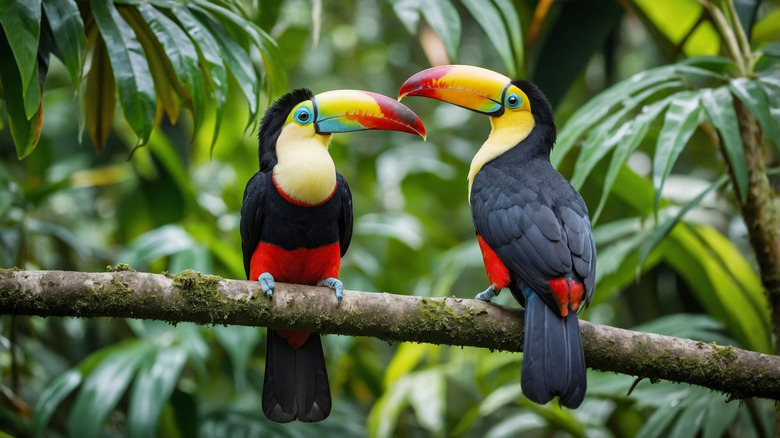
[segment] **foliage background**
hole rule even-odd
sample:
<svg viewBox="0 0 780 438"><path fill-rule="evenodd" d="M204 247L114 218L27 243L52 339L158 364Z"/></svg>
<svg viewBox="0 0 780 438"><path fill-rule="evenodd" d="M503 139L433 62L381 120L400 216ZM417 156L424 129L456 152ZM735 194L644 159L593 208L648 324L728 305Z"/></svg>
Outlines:
<svg viewBox="0 0 780 438"><path fill-rule="evenodd" d="M647 132L602 198L611 130L598 131L599 108L611 109L626 96L593 97L634 74L697 56L724 54L720 37L701 4L692 0L555 2L542 14L546 1L401 1L359 0L343 2L290 0L194 2L243 17L279 44L251 51L253 77L243 65L225 63L229 73L223 101L215 87L201 105L160 103L153 124L133 123L120 93L97 112L82 81L78 98L69 66L52 57L41 99L45 110L39 144L19 161L8 121L15 110L5 89L4 128L0 133L0 179L8 190L0 191L0 266L96 271L121 262L148 272L194 270L242 279L238 217L244 184L256 170L256 113L286 89L304 86L318 92L340 88L366 89L394 97L405 78L437 61L472 64L537 81L554 103L562 143L577 126L590 126L571 153L555 152L559 170L573 180L598 218L594 229L599 255L598 289L593 304L582 316L595 322L772 352L768 310L733 190L721 183L695 204L688 204L726 172L704 119L696 119L685 150L666 162L657 158L663 118L647 122ZM61 436L222 436L342 434L349 436L533 436L771 436L776 434L772 404L761 400L727 403L727 397L699 388L589 372L589 397L576 412L532 404L523 398L519 387L520 355L466 348L412 344L388 345L373 338L324 337L335 410L328 420L317 425L268 423L260 411L265 332L259 328L178 326L146 321L0 317L0 434ZM472 155L490 131L485 118L432 100L404 100L425 121L429 135L427 143L400 133L368 132L335 136L330 152L353 190L356 231L340 275L348 289L422 295L471 297L486 285L467 205L465 177ZM778 2L738 1L754 49L777 53L780 29ZM682 222L664 237L655 231L685 207L690 207ZM117 108L108 121L111 131L94 131L106 107ZM775 125L780 117L776 87L768 102ZM252 37L233 28L230 36L248 48ZM771 56L765 56L757 67L776 74ZM85 65L99 65L93 48ZM630 119L640 114L641 105L624 114ZM659 163L668 167L668 175L658 176ZM769 156L770 166L777 166L775 149ZM162 10L173 2L152 2ZM512 304L506 293L497 302ZM147 145L135 147L147 135Z"/></svg>

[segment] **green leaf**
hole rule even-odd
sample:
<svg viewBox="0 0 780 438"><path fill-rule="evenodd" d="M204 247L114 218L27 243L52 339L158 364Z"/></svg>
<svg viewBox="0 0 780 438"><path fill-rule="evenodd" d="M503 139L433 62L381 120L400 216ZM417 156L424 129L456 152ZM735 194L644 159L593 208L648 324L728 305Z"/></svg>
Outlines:
<svg viewBox="0 0 780 438"><path fill-rule="evenodd" d="M638 264L638 257L633 253L639 248L647 233L642 231L642 218L634 217L600 225L593 230L594 237L599 243L598 260L596 274L596 282L599 286L599 293L594 296L591 306L607 301L618 290L620 286L635 281Z"/></svg>
<svg viewBox="0 0 780 438"><path fill-rule="evenodd" d="M768 305L758 312L754 303L754 296L762 294L762 289L751 290L749 285L742 284L733 274L730 268L731 260L743 257L734 245L716 231L704 232L712 227L681 223L659 247L666 261L687 283L708 314L725 324L732 336L739 342L739 346L756 351L768 353L772 351L772 343L770 338Z"/></svg>
<svg viewBox="0 0 780 438"><path fill-rule="evenodd" d="M4 60L0 65L0 81L3 87L11 134L19 160L26 157L35 149L40 138L43 114L42 96L38 103L39 109L29 120L26 114L24 97L22 90L22 83L17 66L5 36L0 33L0 59Z"/></svg>
<svg viewBox="0 0 780 438"><path fill-rule="evenodd" d="M354 231L355 235L369 236L369 235L393 238L416 250L420 248L423 243L422 236L422 225L416 217L410 214L402 213L379 213L363 215L356 221Z"/></svg>
<svg viewBox="0 0 780 438"><path fill-rule="evenodd" d="M253 120L257 114L259 93L257 76L249 55L244 48L246 44L245 38L237 40L235 35L230 35L226 31L219 23L204 15L199 18L203 26L211 32L215 37L221 49L221 53L224 64L235 79L246 98L249 105L250 115L250 119Z"/></svg>
<svg viewBox="0 0 780 438"><path fill-rule="evenodd" d="M506 405L515 403L523 397L522 389L520 383L509 383L499 387L482 399L479 405L479 411L484 417L498 411Z"/></svg>
<svg viewBox="0 0 780 438"><path fill-rule="evenodd" d="M287 92L285 73L283 66L282 57L278 45L271 36L253 21L249 21L225 8L206 0L194 0L200 7L215 15L231 36L238 41L248 39L260 51L265 69L265 76L262 80L266 83L268 95L283 94Z"/></svg>
<svg viewBox="0 0 780 438"><path fill-rule="evenodd" d="M676 64L664 66L640 72L606 90L590 100L574 113L560 132L554 149L551 154L551 163L556 167L586 131L599 124L603 117L614 112L616 107L622 104L634 94L646 88L668 81L674 81L673 85L677 85L678 81L689 82L700 78L720 81L726 79L722 74L692 65L696 62L707 61L719 65L723 63L721 58L710 57L694 59Z"/></svg>
<svg viewBox="0 0 780 438"><path fill-rule="evenodd" d="M768 140L776 146L780 146L780 129L772 116L769 103L763 90L759 84L744 77L740 77L733 80L729 83L729 87L733 94L737 96L756 118L761 125Z"/></svg>
<svg viewBox="0 0 780 438"><path fill-rule="evenodd" d="M740 408L739 404L732 401L727 403L722 396L713 396L709 398L706 408L707 414L707 419L704 424L702 431L702 438L719 438L723 436L726 431L736 418Z"/></svg>
<svg viewBox="0 0 780 438"><path fill-rule="evenodd" d="M687 438L695 436L701 428L706 416L706 412L705 407L708 401L708 397L699 397L692 401L682 412L675 422L669 435L670 438Z"/></svg>
<svg viewBox="0 0 780 438"><path fill-rule="evenodd" d="M23 1L11 0L0 0L0 23L4 30L20 76L23 93L25 114L28 120L32 118L39 108L40 94L40 87L38 73L38 50L41 22L41 0L27 0ZM3 58L4 64L11 58Z"/></svg>
<svg viewBox="0 0 780 438"><path fill-rule="evenodd" d="M212 330L217 340L229 355L233 368L233 381L239 391L246 385L246 372L254 349L260 339L260 330L256 327L234 326L216 326Z"/></svg>
<svg viewBox="0 0 780 438"><path fill-rule="evenodd" d="M397 348L392 358L385 368L384 375L384 381L383 383L386 388L392 386L396 381L404 376L409 374L419 365L430 350L432 346L427 344L418 343L402 342Z"/></svg>
<svg viewBox="0 0 780 438"><path fill-rule="evenodd" d="M408 393L411 383L410 375L406 375L390 387L385 390L372 407L367 420L366 428L369 436L381 438L394 436L394 431L397 425L399 416L408 403Z"/></svg>
<svg viewBox="0 0 780 438"><path fill-rule="evenodd" d="M510 42L513 48L515 70L518 71L522 68L524 61L524 44L520 19L513 3L511 0L494 0L500 11L502 11L504 19L506 23L510 38Z"/></svg>
<svg viewBox="0 0 780 438"><path fill-rule="evenodd" d="M461 34L461 22L457 11L450 0L421 0L420 5L420 9L425 20L431 27L442 39L447 49L450 59L455 62Z"/></svg>
<svg viewBox="0 0 780 438"><path fill-rule="evenodd" d="M131 266L139 267L146 266L162 257L167 256L182 251L189 250L194 245L194 241L184 229L176 225L166 225L161 227L147 232L137 238L121 253L116 258L116 263L125 263Z"/></svg>
<svg viewBox="0 0 780 438"><path fill-rule="evenodd" d="M766 43L780 41L780 9L776 9L765 16L754 26L750 35L752 41L756 43Z"/></svg>
<svg viewBox="0 0 780 438"><path fill-rule="evenodd" d="M663 436L665 431L675 418L677 418L681 411L680 406L675 403L659 407L647 420L640 431L636 436L638 438L657 438Z"/></svg>
<svg viewBox="0 0 780 438"><path fill-rule="evenodd" d="M702 6L694 0L636 0L636 5L656 28L656 32L666 37L670 46L676 47L680 46L687 55L715 54L719 51L720 41L716 32L709 26L701 24Z"/></svg>
<svg viewBox="0 0 780 438"><path fill-rule="evenodd" d="M764 72L760 72L758 76L758 80L763 84L772 88L780 89L780 73L777 69L773 69Z"/></svg>
<svg viewBox="0 0 780 438"><path fill-rule="evenodd" d="M200 0L195 0L202 12L208 11L214 15L230 36L229 43L239 42L237 54L244 53L239 60L251 59L250 49L252 44L257 48L262 56L268 83L268 90L277 89L284 73L276 67L281 65L281 56L278 52L278 47L271 37L255 24L246 20L227 9L208 1ZM257 111L251 111L252 106L259 107L259 94L255 86L253 92L255 103L248 97L251 112L249 123L253 123ZM252 62L246 62L241 66L248 74L255 75L255 70Z"/></svg>
<svg viewBox="0 0 780 438"><path fill-rule="evenodd" d="M720 345L733 345L737 342L732 338L724 334L724 325L708 315L702 314L677 313L657 318L632 328L631 330L685 338L709 343L714 342Z"/></svg>
<svg viewBox="0 0 780 438"><path fill-rule="evenodd" d="M707 89L701 95L702 102L714 126L719 131L728 160L733 170L737 185L737 192L740 200L744 201L747 197L748 183L748 170L741 137L731 94L728 87L722 87L715 89Z"/></svg>
<svg viewBox="0 0 780 438"><path fill-rule="evenodd" d="M420 15L420 6L418 0L396 0L392 2L392 6L395 13L398 18L410 34L416 35L419 23Z"/></svg>
<svg viewBox="0 0 780 438"><path fill-rule="evenodd" d="M222 61L220 46L213 35L197 20L188 7L178 4L174 4L171 9L175 17L181 24L188 36L195 44L202 62L199 62L203 75L207 80L213 96L216 102L216 118L214 132L212 139L212 148L216 141L221 123L222 115L228 92L228 82L227 71Z"/></svg>
<svg viewBox="0 0 780 438"><path fill-rule="evenodd" d="M116 106L116 92L114 75L105 43L102 37L98 33L94 47L90 70L87 76L86 94L84 100L84 117L88 133L98 153L102 150L110 134L114 118Z"/></svg>
<svg viewBox="0 0 780 438"><path fill-rule="evenodd" d="M509 76L513 78L517 76L516 64L513 58L512 43L509 38L506 27L498 10L490 1L474 0L461 0L461 2L483 29L497 51L505 66Z"/></svg>
<svg viewBox="0 0 780 438"><path fill-rule="evenodd" d="M82 383L82 373L74 369L67 371L49 383L41 394L35 410L35 414L33 420L33 436L38 437L43 434L50 419L62 401L77 387Z"/></svg>
<svg viewBox="0 0 780 438"><path fill-rule="evenodd" d="M168 57L179 80L187 90L187 94L181 96L187 106L193 112L193 128L196 133L202 124L205 112L205 105L206 85L198 63L199 59L197 50L194 44L183 30L170 18L149 4L143 3L137 8L163 48Z"/></svg>
<svg viewBox="0 0 780 438"><path fill-rule="evenodd" d="M534 69L530 77L544 92L551 104L555 108L595 54L602 50L608 38L617 27L624 13L624 8L612 0L591 0L585 1L565 1L556 5L554 14L549 14L544 23L545 36L537 48L537 55Z"/></svg>
<svg viewBox="0 0 780 438"><path fill-rule="evenodd" d="M84 26L78 7L75 0L43 0L43 5L46 16L54 34L64 62L74 86L78 87L83 67L86 40Z"/></svg>
<svg viewBox="0 0 780 438"><path fill-rule="evenodd" d="M579 190L591 171L604 156L617 145L631 132L629 124L624 124L614 131L614 126L645 101L657 93L682 86L682 81L675 80L661 83L646 89L634 96L624 100L622 108L600 123L585 139L570 182L574 188Z"/></svg>
<svg viewBox="0 0 780 438"><path fill-rule="evenodd" d="M198 242L193 242L193 245L189 250L172 253L168 263L168 271L172 273L180 273L187 269L195 270L199 272L206 273L213 272L212 255L206 246Z"/></svg>
<svg viewBox="0 0 780 438"><path fill-rule="evenodd" d="M682 219L686 213L699 204L706 195L719 188L728 181L728 175L723 175L711 184L692 200L679 210L676 215L665 220L660 224L654 230L643 243L640 250L640 267L644 262L648 256L656 247Z"/></svg>
<svg viewBox="0 0 780 438"><path fill-rule="evenodd" d="M115 344L97 351L83 360L74 368L66 372L49 383L41 394L33 420L33 434L37 437L44 433L46 427L51 417L59 405L83 380L83 376L92 372L93 369L107 357L138 342L135 340Z"/></svg>
<svg viewBox="0 0 780 438"><path fill-rule="evenodd" d="M167 53L147 24L137 8L133 7L119 9L120 14L133 30L144 51L148 63L149 71L152 77L158 105L164 110L173 125L178 120L180 105L178 95L187 100L188 91L183 87L177 77Z"/></svg>
<svg viewBox="0 0 780 438"><path fill-rule="evenodd" d="M658 116L672 101L672 95L650 105L645 106L637 117L624 123L627 128L625 136L619 140L606 174L599 203L592 220L594 224L597 222L606 204L607 197L611 190L618 176L620 170L628 158L639 146L646 135L652 123ZM618 131L623 131L622 126Z"/></svg>
<svg viewBox="0 0 780 438"><path fill-rule="evenodd" d="M136 134L141 144L147 143L153 127L156 109L156 98L153 81L143 49L130 26L124 21L113 3L100 0L90 0L93 15L103 38L106 44L113 69L120 100L127 122Z"/></svg>
<svg viewBox="0 0 780 438"><path fill-rule="evenodd" d="M159 349L156 354L147 356L139 370L130 394L127 421L128 437L149 437L157 435L159 419L163 409L170 398L187 358L186 350L181 347L168 347Z"/></svg>
<svg viewBox="0 0 780 438"><path fill-rule="evenodd" d="M590 100L573 114L559 133L555 147L551 154L551 162L556 168L585 132L600 122L602 118L614 111L617 106L622 104L626 98L641 90L659 83L675 79L677 73L671 65L641 72L611 87Z"/></svg>
<svg viewBox="0 0 780 438"><path fill-rule="evenodd" d="M421 426L425 429L433 436L445 436L446 388L446 381L444 372L440 367L414 373L410 376L412 381L409 387L409 401L415 412L417 420Z"/></svg>
<svg viewBox="0 0 780 438"><path fill-rule="evenodd" d="M728 323L733 333L739 334L738 338L742 343L755 351L770 353L774 350L770 333L771 333L769 308L760 278L754 268L727 237L711 227L697 226L694 230L698 239L703 243L711 254L710 258L717 263L718 275L722 273L728 276L729 281L720 281L719 286L724 286L722 292L724 308L728 316Z"/></svg>
<svg viewBox="0 0 780 438"><path fill-rule="evenodd" d="M104 422L108 415L114 408L130 383L138 368L141 364L153 350L152 344L137 341L125 345L122 349L114 351L103 359L86 378L75 400L68 422L68 435L89 438L98 436Z"/></svg>
<svg viewBox="0 0 780 438"><path fill-rule="evenodd" d="M664 123L659 135L653 162L653 182L655 190L654 205L654 210L658 211L662 191L665 181L682 151L697 128L702 110L698 91L679 92L674 96L665 115Z"/></svg>

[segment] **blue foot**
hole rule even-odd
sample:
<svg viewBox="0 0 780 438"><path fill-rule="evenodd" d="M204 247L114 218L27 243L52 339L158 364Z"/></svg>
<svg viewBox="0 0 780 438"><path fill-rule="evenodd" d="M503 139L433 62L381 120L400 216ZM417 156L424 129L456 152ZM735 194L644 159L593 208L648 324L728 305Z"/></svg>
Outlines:
<svg viewBox="0 0 780 438"><path fill-rule="evenodd" d="M318 283L318 286L322 286L331 288L335 292L337 299L337 307L339 307L343 297L343 292L344 288L343 283L339 280L333 277L329 277L322 280Z"/></svg>
<svg viewBox="0 0 780 438"><path fill-rule="evenodd" d="M493 285L491 285L484 291L476 295L475 299L489 302L500 293L500 289L494 289Z"/></svg>
<svg viewBox="0 0 780 438"><path fill-rule="evenodd" d="M261 288L265 294L269 299L273 296L275 285L275 281L273 277L270 273L266 272L261 274L258 279L258 282L260 282Z"/></svg>

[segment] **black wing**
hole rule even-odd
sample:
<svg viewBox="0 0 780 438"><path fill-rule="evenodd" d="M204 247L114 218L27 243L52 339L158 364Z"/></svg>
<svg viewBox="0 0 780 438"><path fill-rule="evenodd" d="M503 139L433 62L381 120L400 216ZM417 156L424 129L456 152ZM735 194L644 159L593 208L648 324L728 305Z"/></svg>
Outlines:
<svg viewBox="0 0 780 438"><path fill-rule="evenodd" d="M589 302L593 292L595 277L595 249L586 208L582 199L566 181L556 187L530 181L519 181L515 178L499 172L487 172L474 182L471 198L472 212L475 230L496 253L511 272L533 288L551 306L556 307L557 303L549 285L549 280L573 274L584 282L586 293L585 303ZM548 203L541 193L551 191L556 197L556 204Z"/></svg>
<svg viewBox="0 0 780 438"><path fill-rule="evenodd" d="M337 173L337 194L341 200L341 203L338 222L339 230L339 238L341 257L345 255L351 241L353 229L353 212L351 192L345 178L339 173Z"/></svg>
<svg viewBox="0 0 780 438"><path fill-rule="evenodd" d="M266 173L257 172L248 182L244 192L241 211L240 228L242 246L244 269L248 280L249 278L251 257L260 240L261 227L264 219L265 197L266 185L267 177Z"/></svg>

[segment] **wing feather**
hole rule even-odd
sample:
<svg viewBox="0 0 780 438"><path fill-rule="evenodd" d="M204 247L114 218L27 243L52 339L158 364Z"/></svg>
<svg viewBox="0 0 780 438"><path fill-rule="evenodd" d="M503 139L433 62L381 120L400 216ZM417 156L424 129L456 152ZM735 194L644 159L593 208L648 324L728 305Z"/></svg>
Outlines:
<svg viewBox="0 0 780 438"><path fill-rule="evenodd" d="M341 255L343 257L347 251L351 241L353 229L353 209L351 192L345 178L339 173L337 173L337 192L341 200L341 205L338 224L339 230L339 239Z"/></svg>
<svg viewBox="0 0 780 438"><path fill-rule="evenodd" d="M266 173L257 172L248 182L244 192L241 211L240 228L244 267L247 278L250 276L250 264L252 255L260 240L260 231L265 215L265 201L266 183L267 177Z"/></svg>
<svg viewBox="0 0 780 438"><path fill-rule="evenodd" d="M548 189L525 181L521 182L496 173L489 165L475 176L480 180L472 186L471 200L474 225L477 232L502 260L513 274L539 292L545 301L553 300L549 280L563 276L573 274L582 279L586 290L586 302L590 302L595 282L595 248L586 206L579 195L567 184L562 185L555 194L569 200L570 206L542 202L546 199L537 192Z"/></svg>

